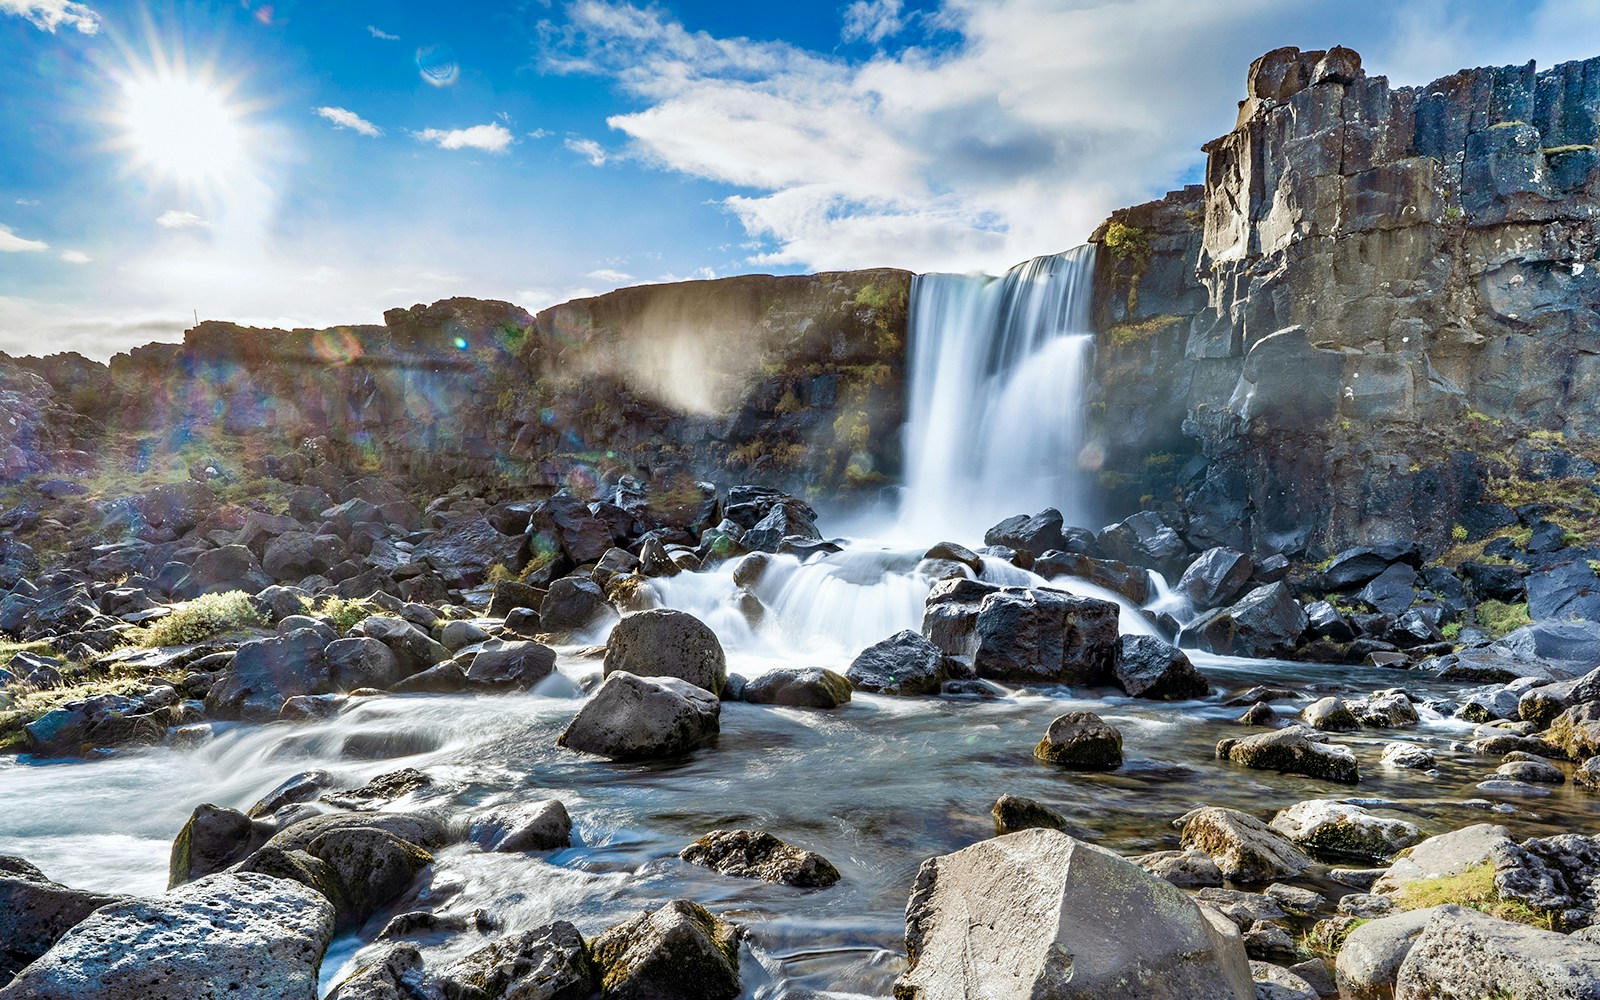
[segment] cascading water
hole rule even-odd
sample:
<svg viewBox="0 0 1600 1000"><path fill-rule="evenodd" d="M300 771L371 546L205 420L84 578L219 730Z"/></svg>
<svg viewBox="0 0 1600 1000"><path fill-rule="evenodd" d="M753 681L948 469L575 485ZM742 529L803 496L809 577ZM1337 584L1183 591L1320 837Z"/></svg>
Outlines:
<svg viewBox="0 0 1600 1000"><path fill-rule="evenodd" d="M901 527L924 538L937 534L966 539L1004 517L1054 506L1072 522L1081 523L1089 513L1081 457L1084 445L1084 396L1094 351L1089 319L1096 248L1086 245L1055 255L1036 258L1014 267L1003 276L928 274L914 278L910 310L909 413L905 431L907 466Z"/></svg>

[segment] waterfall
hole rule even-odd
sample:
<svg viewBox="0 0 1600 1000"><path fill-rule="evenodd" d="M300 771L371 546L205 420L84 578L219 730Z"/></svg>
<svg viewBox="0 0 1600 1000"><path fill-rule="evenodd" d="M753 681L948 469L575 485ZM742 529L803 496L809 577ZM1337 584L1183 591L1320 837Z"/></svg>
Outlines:
<svg viewBox="0 0 1600 1000"><path fill-rule="evenodd" d="M970 539L1004 517L1056 506L1070 523L1083 523L1090 514L1084 471L1084 394L1094 354L1089 315L1096 248L1088 244L1060 254L1036 258L1013 268L1003 276L924 274L913 280L909 324L910 355L909 410L905 431L906 474L901 526L920 535Z"/></svg>

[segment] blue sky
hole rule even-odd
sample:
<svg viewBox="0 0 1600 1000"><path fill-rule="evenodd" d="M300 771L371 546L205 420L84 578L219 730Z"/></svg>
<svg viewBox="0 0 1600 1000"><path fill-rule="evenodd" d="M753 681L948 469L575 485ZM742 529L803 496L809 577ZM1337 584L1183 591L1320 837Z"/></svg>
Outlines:
<svg viewBox="0 0 1600 1000"><path fill-rule="evenodd" d="M1430 0L871 0L716 3L709 0L436 3L407 0L0 0L0 350L21 354L73 349L98 358L153 339L176 339L195 316L281 326L380 321L382 309L460 294L509 299L533 309L626 284L700 277L890 265L920 270L993 269L1079 243L1111 208L1144 200L1198 176L1201 143L1230 128L1249 59L1277 45L1350 45L1396 84L1424 83L1461 67L1536 60L1542 65L1600 54L1600 0L1500 3Z"/></svg>

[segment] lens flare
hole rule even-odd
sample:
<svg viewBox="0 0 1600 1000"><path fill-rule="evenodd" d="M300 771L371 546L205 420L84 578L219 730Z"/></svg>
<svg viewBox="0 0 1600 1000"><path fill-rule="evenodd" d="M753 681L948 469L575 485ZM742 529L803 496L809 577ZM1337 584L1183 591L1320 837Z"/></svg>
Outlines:
<svg viewBox="0 0 1600 1000"><path fill-rule="evenodd" d="M416 50L416 64L423 81L433 86L442 88L453 85L459 77L459 67L453 51L448 46L427 46Z"/></svg>
<svg viewBox="0 0 1600 1000"><path fill-rule="evenodd" d="M244 146L239 110L229 105L227 91L213 81L178 69L160 70L128 79L122 86L123 107L121 121L132 156L142 166L185 182L221 178L237 168Z"/></svg>

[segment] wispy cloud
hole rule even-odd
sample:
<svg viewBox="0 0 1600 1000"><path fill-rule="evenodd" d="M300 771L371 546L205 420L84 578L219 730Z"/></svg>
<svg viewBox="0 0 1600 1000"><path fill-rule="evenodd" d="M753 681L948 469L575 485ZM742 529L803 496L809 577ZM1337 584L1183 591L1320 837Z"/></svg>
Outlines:
<svg viewBox="0 0 1600 1000"><path fill-rule="evenodd" d="M490 123L462 129L444 130L432 128L412 133L419 140L437 145L441 149L453 150L464 149L474 149L492 153L505 153L515 141L512 133L499 123Z"/></svg>
<svg viewBox="0 0 1600 1000"><path fill-rule="evenodd" d="M165 228L178 229L204 227L209 226L209 222L202 217L192 212L183 210L168 210L155 220L157 224Z"/></svg>
<svg viewBox="0 0 1600 1000"><path fill-rule="evenodd" d="M613 269L599 269L589 273L587 277L596 281L620 285L634 280L632 275Z"/></svg>
<svg viewBox="0 0 1600 1000"><path fill-rule="evenodd" d="M0 225L0 252L37 252L49 250L48 244L42 241L25 239L14 234L9 226Z"/></svg>
<svg viewBox="0 0 1600 1000"><path fill-rule="evenodd" d="M60 253L60 259L65 262L79 265L90 263L93 259L87 254L77 250L68 250Z"/></svg>
<svg viewBox="0 0 1600 1000"><path fill-rule="evenodd" d="M573 137L566 139L564 144L567 149L585 158L592 166L601 167L608 161L608 152L597 142L590 139Z"/></svg>
<svg viewBox="0 0 1600 1000"><path fill-rule="evenodd" d="M537 128L525 133L527 137L533 139L541 139L546 138L553 134L549 129Z"/></svg>
<svg viewBox="0 0 1600 1000"><path fill-rule="evenodd" d="M903 0L856 0L844 10L843 40L847 42L865 42L876 44L899 33L906 26L902 16Z"/></svg>
<svg viewBox="0 0 1600 1000"><path fill-rule="evenodd" d="M348 129L368 137L378 137L383 135L383 130L354 112L340 107L324 106L313 109L314 113L330 122L338 129Z"/></svg>
<svg viewBox="0 0 1600 1000"><path fill-rule="evenodd" d="M101 26L101 16L87 5L69 0L0 0L0 13L23 17L40 29L53 33L63 25L84 34L97 34Z"/></svg>
<svg viewBox="0 0 1600 1000"><path fill-rule="evenodd" d="M15 204L19 206L30 207L38 207L42 205L42 200L19 198L15 200Z"/></svg>
<svg viewBox="0 0 1600 1000"><path fill-rule="evenodd" d="M376 26L369 24L367 29L371 36L377 39L388 41L396 41L400 40L400 36L386 32Z"/></svg>

